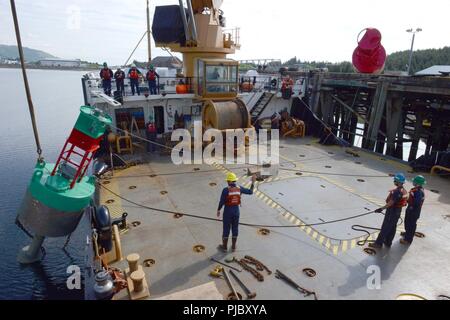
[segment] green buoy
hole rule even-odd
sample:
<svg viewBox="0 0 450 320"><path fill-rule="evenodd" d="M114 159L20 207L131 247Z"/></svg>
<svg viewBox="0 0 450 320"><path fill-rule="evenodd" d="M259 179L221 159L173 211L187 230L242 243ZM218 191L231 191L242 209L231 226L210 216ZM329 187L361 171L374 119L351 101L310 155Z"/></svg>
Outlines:
<svg viewBox="0 0 450 320"><path fill-rule="evenodd" d="M63 237L71 234L76 228L83 215L85 209L89 206L95 191L95 177L85 175L94 153L98 150L102 138L107 126L112 123L111 118L95 108L88 106L83 106L74 128L70 136L67 140L61 152L56 164L49 164L42 161L38 161L17 217L19 223L26 229L34 233L34 239L32 244L22 249L18 258L19 262L24 264L36 262L41 259L40 249L45 237Z"/></svg>

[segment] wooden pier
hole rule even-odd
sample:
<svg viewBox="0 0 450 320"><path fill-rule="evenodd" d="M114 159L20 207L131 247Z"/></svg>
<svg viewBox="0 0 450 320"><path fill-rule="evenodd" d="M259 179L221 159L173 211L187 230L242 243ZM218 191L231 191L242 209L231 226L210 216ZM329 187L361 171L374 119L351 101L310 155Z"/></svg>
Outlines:
<svg viewBox="0 0 450 320"><path fill-rule="evenodd" d="M416 160L420 139L426 143L426 155L439 151L446 151L449 146L450 138L450 77L419 77L315 72L301 73L289 73L291 77L304 78L307 83L307 89L306 96L303 101L310 106L311 110L329 126L336 135L354 145L355 137L362 136L362 147L368 150L394 157L404 160L403 149L403 143L412 143L408 157L409 161ZM363 133L358 133L358 123L364 125Z"/></svg>

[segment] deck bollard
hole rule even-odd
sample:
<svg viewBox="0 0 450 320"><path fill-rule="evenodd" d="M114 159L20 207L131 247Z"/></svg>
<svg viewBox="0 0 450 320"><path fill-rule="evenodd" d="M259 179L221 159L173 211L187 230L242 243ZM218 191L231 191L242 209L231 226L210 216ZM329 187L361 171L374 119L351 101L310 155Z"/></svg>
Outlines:
<svg viewBox="0 0 450 320"><path fill-rule="evenodd" d="M141 270L139 270L132 273L131 276L132 282L133 280L134 292L137 293L142 292L144 289L144 284L143 282L145 278L145 273Z"/></svg>
<svg viewBox="0 0 450 320"><path fill-rule="evenodd" d="M140 257L138 254L131 254L127 256L127 260L129 267L130 271L130 275L131 274L135 272L138 271L138 264Z"/></svg>

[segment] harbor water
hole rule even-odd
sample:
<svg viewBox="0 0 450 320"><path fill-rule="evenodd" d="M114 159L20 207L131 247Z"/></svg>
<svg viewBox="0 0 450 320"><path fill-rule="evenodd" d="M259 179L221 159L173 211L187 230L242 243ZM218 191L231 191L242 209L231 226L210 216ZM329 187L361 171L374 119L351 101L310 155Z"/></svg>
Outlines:
<svg viewBox="0 0 450 320"><path fill-rule="evenodd" d="M31 241L15 224L16 214L30 179L37 158L35 144L21 72L19 69L0 69L0 85L2 120L0 128L0 249L2 256L0 266L0 299L83 299L83 289L68 290L66 283L68 277L67 268L72 265L80 266L82 271L85 263L84 256L85 230L78 230L74 233L66 250L62 250L66 238L46 239L44 243L46 254L41 264L22 266L16 261L18 251ZM84 72L73 71L29 70L28 75L45 160L49 162L55 161L78 116L79 107L83 104L83 96L81 86L81 78Z"/></svg>

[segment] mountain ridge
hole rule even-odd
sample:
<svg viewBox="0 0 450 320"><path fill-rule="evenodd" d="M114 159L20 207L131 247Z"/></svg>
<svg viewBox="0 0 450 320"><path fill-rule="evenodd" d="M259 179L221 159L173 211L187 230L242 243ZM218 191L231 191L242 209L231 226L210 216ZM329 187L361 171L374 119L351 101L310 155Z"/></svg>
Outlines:
<svg viewBox="0 0 450 320"><path fill-rule="evenodd" d="M40 60L47 59L57 59L58 57L44 51L40 50L32 49L33 48L24 47L23 49L26 62L36 62ZM8 45L0 44L0 58L6 59L17 60L19 57L19 53L18 49L16 45Z"/></svg>

